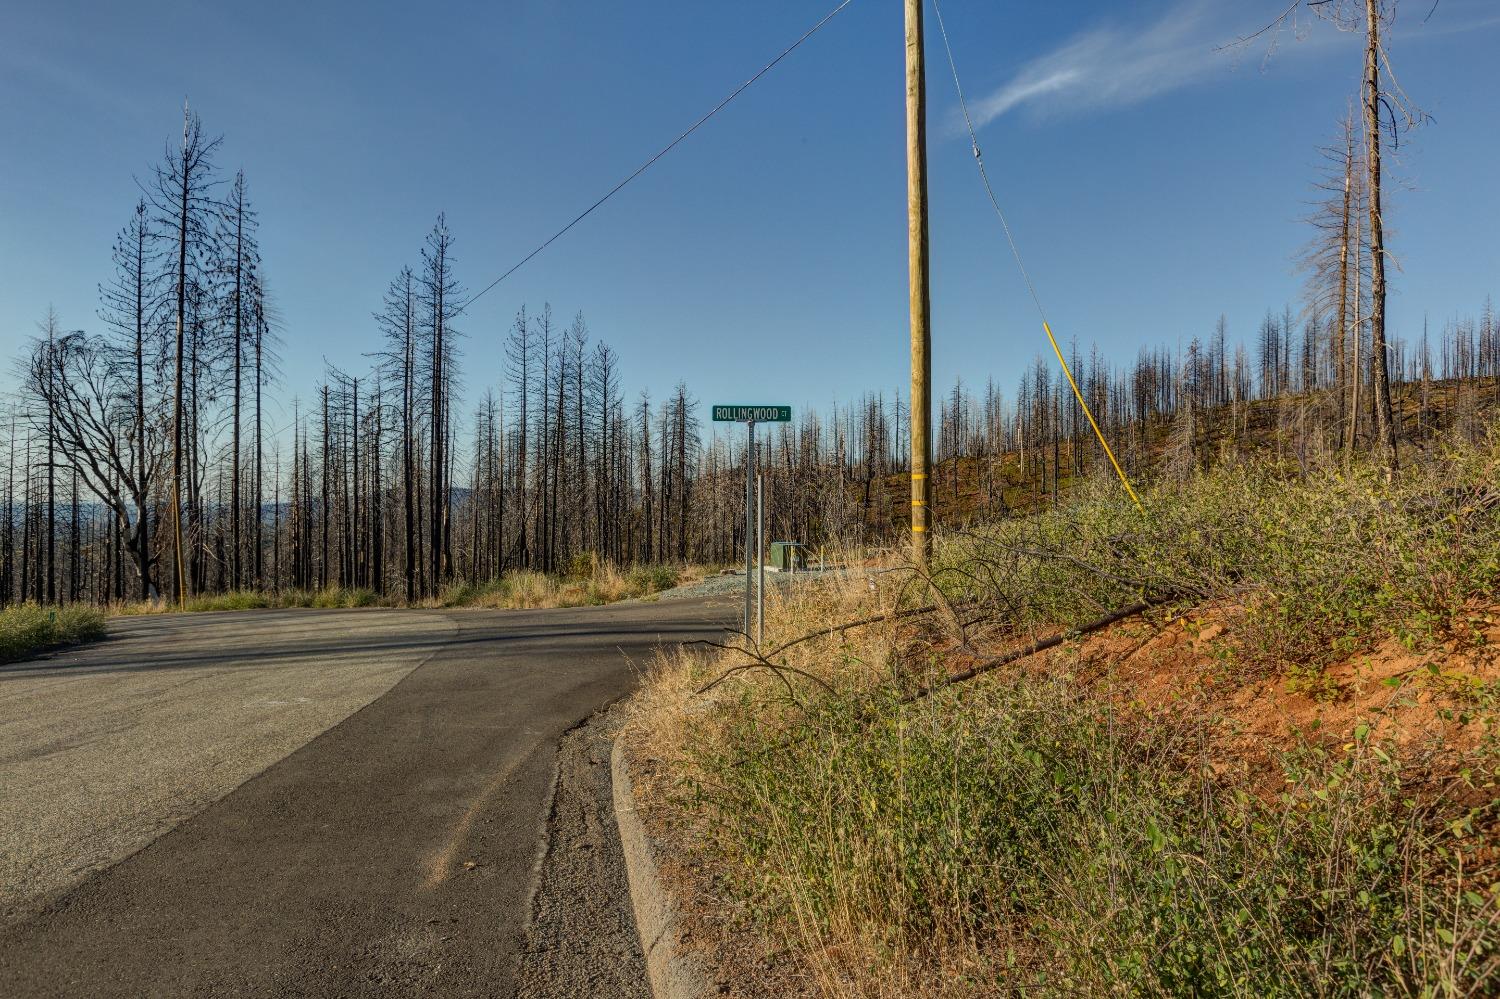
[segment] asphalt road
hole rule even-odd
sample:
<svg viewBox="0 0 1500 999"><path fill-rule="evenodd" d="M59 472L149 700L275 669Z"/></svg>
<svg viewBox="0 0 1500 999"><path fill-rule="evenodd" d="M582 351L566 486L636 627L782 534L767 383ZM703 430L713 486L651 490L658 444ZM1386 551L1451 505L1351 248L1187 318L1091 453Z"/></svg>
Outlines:
<svg viewBox="0 0 1500 999"><path fill-rule="evenodd" d="M316 614L292 612L145 617L115 621L107 641L34 662L0 666L0 923L13 920L54 895L139 849L390 689L458 630L443 616L396 612L377 615L347 611Z"/></svg>
<svg viewBox="0 0 1500 999"><path fill-rule="evenodd" d="M53 831L75 823L78 844L91 843L141 786L167 788L152 814L171 829L121 861L19 913L0 933L0 995L344 996L363 995L508 996L516 991L535 885L546 846L558 747L566 732L629 689L655 646L716 634L733 606L687 600L539 612L256 612L124 622L115 641L36 667L0 670L0 718L27 704L29 729L0 728L1 829L25 824L30 809L51 815L50 795L80 769L94 780L82 806L68 790L67 823L49 817ZM232 760L194 786L198 766L155 767L163 757ZM46 778L13 788L12 776L50 765ZM34 866L58 863L58 852L33 851ZM265 717L293 718L303 708L310 717L278 726Z"/></svg>

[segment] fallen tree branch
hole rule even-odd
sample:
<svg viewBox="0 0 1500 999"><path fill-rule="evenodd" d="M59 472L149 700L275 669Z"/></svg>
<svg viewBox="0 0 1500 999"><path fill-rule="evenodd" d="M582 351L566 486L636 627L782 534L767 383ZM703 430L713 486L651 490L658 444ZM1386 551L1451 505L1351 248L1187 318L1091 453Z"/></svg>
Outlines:
<svg viewBox="0 0 1500 999"><path fill-rule="evenodd" d="M811 640L869 625L935 612L941 608L937 605L929 605L921 607L906 609L844 623L805 634L787 642L764 654L766 658L776 656L788 649ZM747 652L748 649L700 639L684 644L693 645L704 645L725 650Z"/></svg>
<svg viewBox="0 0 1500 999"><path fill-rule="evenodd" d="M765 669L777 675L781 679L793 701L800 704L784 674L789 673L803 677L817 684L830 694L837 694L836 690L825 681L813 674L795 667L767 662L751 662L737 665L728 669L722 674L696 692L700 694L706 693L736 674L755 669Z"/></svg>
<svg viewBox="0 0 1500 999"><path fill-rule="evenodd" d="M1100 630L1122 620L1138 615L1167 602L1171 597L1144 600L1049 638L1036 641L1019 649L985 660L966 670L920 688L903 696L898 703L905 705L926 698L939 691L957 685L1006 665L1058 646L1068 641Z"/></svg>
<svg viewBox="0 0 1500 999"><path fill-rule="evenodd" d="M1066 552L1044 550L1018 546L1004 546L1017 553L1034 558L1068 562L1085 571L1133 590L1149 589L1153 585L1151 581L1120 576ZM1205 591L1179 580L1173 580L1172 584L1175 589L1186 592L1207 600L1209 596Z"/></svg>
<svg viewBox="0 0 1500 999"><path fill-rule="evenodd" d="M785 673L792 673L815 682L831 694L837 694L833 687L816 675L792 666L771 662L773 657L794 646L814 639L868 625L931 613L943 609L938 605L928 605L923 607L911 608L840 624L806 634L787 642L764 654L752 649L747 634L745 646L736 646L706 639L696 640L686 644L706 646L726 651L736 652L749 656L753 661L732 666L697 690L696 695L704 695L735 674L759 668L773 672L783 684L794 702L797 700Z"/></svg>
<svg viewBox="0 0 1500 999"><path fill-rule="evenodd" d="M1058 646L1068 641L1103 629L1111 625L1169 603L1182 594L1168 594L1144 599L1107 615L1048 638L1035 641L1025 647L988 659L968 669L903 695L896 703L903 707L1006 665ZM802 743L812 736L805 731L798 735L734 761L733 766L740 766ZM874 719L874 713L867 707L859 713L857 724L862 727Z"/></svg>
<svg viewBox="0 0 1500 999"><path fill-rule="evenodd" d="M707 641L701 643L744 654L750 656L754 661L735 665L729 668L716 678L698 689L696 693L700 695L707 693L735 674L753 669L762 668L770 671L778 677L786 687L789 695L793 701L799 704L790 683L786 678L786 673L794 674L815 682L830 694L836 695L837 691L825 681L811 673L789 665L772 663L768 657L747 649Z"/></svg>

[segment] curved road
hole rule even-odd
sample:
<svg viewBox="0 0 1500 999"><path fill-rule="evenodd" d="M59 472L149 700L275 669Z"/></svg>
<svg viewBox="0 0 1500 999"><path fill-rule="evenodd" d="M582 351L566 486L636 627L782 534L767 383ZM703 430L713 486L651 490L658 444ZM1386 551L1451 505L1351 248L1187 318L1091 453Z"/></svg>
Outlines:
<svg viewBox="0 0 1500 999"><path fill-rule="evenodd" d="M655 647L718 634L734 606L720 602L680 600L536 612L272 611L145 618L117 622L108 642L42 662L0 667L0 895L9 921L0 931L0 995L350 996L361 995L505 996L514 994L547 825L558 747L565 732L629 690Z"/></svg>

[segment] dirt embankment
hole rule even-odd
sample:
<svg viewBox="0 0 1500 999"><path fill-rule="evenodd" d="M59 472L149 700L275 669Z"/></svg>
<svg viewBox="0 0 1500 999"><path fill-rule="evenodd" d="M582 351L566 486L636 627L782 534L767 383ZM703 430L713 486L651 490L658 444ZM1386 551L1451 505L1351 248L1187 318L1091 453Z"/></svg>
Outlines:
<svg viewBox="0 0 1500 999"><path fill-rule="evenodd" d="M1242 670L1235 661L1232 638L1247 609L1239 605L1212 604L1179 614L1165 613L1122 624L1050 657L1033 657L1022 669L1067 668L1128 712L1207 725L1212 735L1204 748L1216 773L1241 779L1262 792L1273 793L1283 779L1279 756L1304 742L1343 744L1359 726L1368 726L1369 738L1418 753L1437 776L1460 765L1463 755L1491 736L1492 692L1500 681L1500 603L1471 605L1462 621L1466 635L1417 652L1393 637L1366 651L1350 654L1321 669L1288 668L1274 672Z"/></svg>

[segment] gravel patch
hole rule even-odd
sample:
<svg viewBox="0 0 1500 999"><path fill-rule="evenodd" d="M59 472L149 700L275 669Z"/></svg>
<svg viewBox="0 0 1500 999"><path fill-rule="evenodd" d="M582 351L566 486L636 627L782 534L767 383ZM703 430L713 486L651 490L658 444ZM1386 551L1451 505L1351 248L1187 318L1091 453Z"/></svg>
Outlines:
<svg viewBox="0 0 1500 999"><path fill-rule="evenodd" d="M745 578L743 570L732 574L712 576L698 582L684 585L663 592L650 599L664 600L706 597L712 596L743 597L745 586ZM830 568L822 571L814 569L795 573L767 572L765 578L768 591L772 589L786 590L796 586L809 584L827 578L835 578L845 575L849 570L842 568Z"/></svg>
<svg viewBox="0 0 1500 999"><path fill-rule="evenodd" d="M526 999L578 996L590 999L651 999L652 993L632 911L624 859L613 814L610 754L616 721L606 714L596 717L565 735L559 750L557 779L548 827L548 840L521 962L519 997Z"/></svg>

